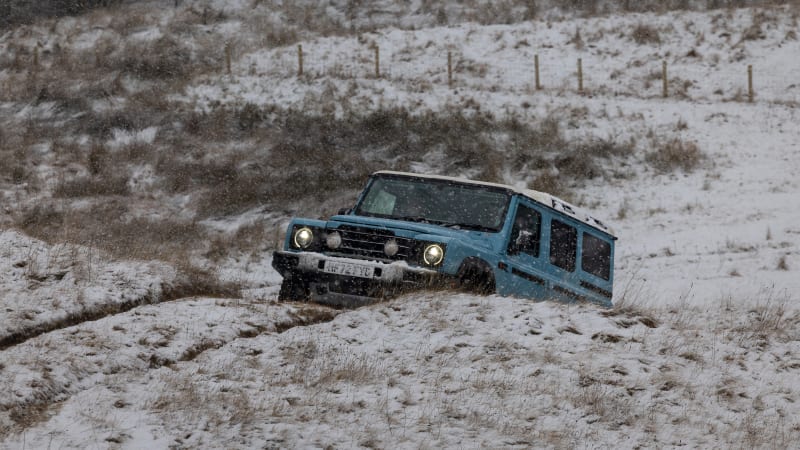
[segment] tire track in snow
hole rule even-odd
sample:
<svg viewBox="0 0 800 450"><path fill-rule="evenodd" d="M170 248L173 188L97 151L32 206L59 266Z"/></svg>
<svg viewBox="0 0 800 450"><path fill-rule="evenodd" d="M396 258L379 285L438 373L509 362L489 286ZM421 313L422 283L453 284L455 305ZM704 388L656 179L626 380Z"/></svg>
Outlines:
<svg viewBox="0 0 800 450"><path fill-rule="evenodd" d="M218 303L234 301L208 298L203 299L180 297L188 302L184 305L174 305L174 310L185 309L184 314L164 317L157 314L163 305L139 305L144 307L153 306L154 311L144 311L129 318L120 313L96 319L107 323L88 324L85 320L71 330L66 327L26 339L34 348L49 348L54 341L70 350L46 352L53 356L45 366L38 359L37 352L13 346L2 351L2 359L7 364L0 371L21 372L13 366L27 368L28 376L22 380L27 390L24 395L11 395L12 389L7 389L9 398L4 400L0 394L0 436L25 429L48 419L50 409L72 396L104 382L105 376L125 371L137 373L143 376L150 371L194 360L207 351L221 348L240 339L251 339L267 333L279 334L299 326L309 326L333 320L341 311L317 305L295 304L266 304L259 305L271 313L255 318L248 305L233 304L233 315L229 310L231 305ZM199 329L191 328L197 325L196 311L206 311L213 304L228 322ZM165 319L184 336L172 336L175 340L165 343L153 340L152 331L161 325ZM140 320L136 334L126 334L127 328L135 328L136 320ZM110 333L99 338L102 343L98 352L96 333ZM254 318L239 322L242 315ZM114 331L121 332L121 336L111 336ZM211 336L201 335L211 330ZM66 372L58 372L66 366Z"/></svg>
<svg viewBox="0 0 800 450"><path fill-rule="evenodd" d="M30 339L55 331L127 312L139 306L161 303L178 300L184 298L204 296L209 297L236 298L239 292L231 286L219 286L211 288L207 285L196 285L189 283L182 282L176 285L162 284L160 289L148 291L145 295L120 302L105 303L95 308L69 312L63 317L55 320L39 323L27 328L15 331L0 338L0 352L23 343Z"/></svg>

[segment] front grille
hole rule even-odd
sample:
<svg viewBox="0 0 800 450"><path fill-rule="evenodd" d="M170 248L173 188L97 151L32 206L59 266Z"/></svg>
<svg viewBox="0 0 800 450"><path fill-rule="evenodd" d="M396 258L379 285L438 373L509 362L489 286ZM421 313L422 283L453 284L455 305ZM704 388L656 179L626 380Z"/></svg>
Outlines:
<svg viewBox="0 0 800 450"><path fill-rule="evenodd" d="M408 260L411 256L413 252L414 240L409 238L397 237L391 230L378 229L350 226L341 226L337 229L342 237L342 245L334 252L348 256L380 260ZM395 239L398 244L399 250L397 254L392 257L388 257L384 251L384 244L391 239Z"/></svg>

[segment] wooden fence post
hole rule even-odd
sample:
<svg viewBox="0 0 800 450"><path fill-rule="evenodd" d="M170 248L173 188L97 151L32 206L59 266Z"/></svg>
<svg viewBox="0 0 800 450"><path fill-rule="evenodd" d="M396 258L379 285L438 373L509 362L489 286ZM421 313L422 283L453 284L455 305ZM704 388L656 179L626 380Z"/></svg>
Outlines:
<svg viewBox="0 0 800 450"><path fill-rule="evenodd" d="M748 99L751 104L754 100L753 76L752 69L752 65L748 65L747 69L748 75Z"/></svg>
<svg viewBox="0 0 800 450"><path fill-rule="evenodd" d="M662 63L662 96L665 98L669 97L668 96L668 82L667 63L665 59Z"/></svg>
<svg viewBox="0 0 800 450"><path fill-rule="evenodd" d="M375 74L376 78L380 78L380 61L379 46L376 44L374 48L375 58Z"/></svg>
<svg viewBox="0 0 800 450"><path fill-rule="evenodd" d="M298 77L303 75L303 52L302 45L298 45Z"/></svg>
<svg viewBox="0 0 800 450"><path fill-rule="evenodd" d="M583 91L583 76L582 63L582 59L578 57L577 64L577 68L578 86L578 90L581 94Z"/></svg>
<svg viewBox="0 0 800 450"><path fill-rule="evenodd" d="M537 53L535 56L534 54L535 75L535 89L537 90L541 90L540 77L539 62L539 58Z"/></svg>
<svg viewBox="0 0 800 450"><path fill-rule="evenodd" d="M33 60L32 64L33 66L33 70L36 71L38 70L39 62L39 57L38 46L33 48Z"/></svg>
<svg viewBox="0 0 800 450"><path fill-rule="evenodd" d="M452 66L452 54L449 50L448 52L447 61L448 81L448 85L451 89L453 85Z"/></svg>
<svg viewBox="0 0 800 450"><path fill-rule="evenodd" d="M226 66L227 74L231 76L231 44L230 42L226 42L225 47L225 54Z"/></svg>

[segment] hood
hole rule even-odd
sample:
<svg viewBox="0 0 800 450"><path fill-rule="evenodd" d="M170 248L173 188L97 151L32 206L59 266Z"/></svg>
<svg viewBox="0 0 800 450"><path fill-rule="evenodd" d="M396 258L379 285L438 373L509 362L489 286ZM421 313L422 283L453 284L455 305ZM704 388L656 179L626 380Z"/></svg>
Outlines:
<svg viewBox="0 0 800 450"><path fill-rule="evenodd" d="M496 234L486 232L470 230L463 230L441 226L439 225L371 217L347 215L338 215L330 218L329 224L363 225L378 228L396 230L403 230L418 234L433 235L445 237L453 239L461 239L466 238L480 241L482 236L492 236Z"/></svg>

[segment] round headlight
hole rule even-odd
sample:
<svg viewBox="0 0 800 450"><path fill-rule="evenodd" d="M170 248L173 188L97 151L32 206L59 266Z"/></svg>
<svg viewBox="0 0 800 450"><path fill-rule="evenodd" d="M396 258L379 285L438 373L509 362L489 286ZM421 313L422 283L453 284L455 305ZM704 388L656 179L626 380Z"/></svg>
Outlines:
<svg viewBox="0 0 800 450"><path fill-rule="evenodd" d="M399 246L396 240L394 239L389 239L384 245L384 252L387 256L391 257L395 256L398 252L399 250Z"/></svg>
<svg viewBox="0 0 800 450"><path fill-rule="evenodd" d="M429 244L425 249L423 256L424 262L429 265L434 266L439 264L443 261L444 251L440 245L436 244Z"/></svg>
<svg viewBox="0 0 800 450"><path fill-rule="evenodd" d="M313 239L313 233L311 229L306 227L303 227L296 231L293 238L293 241L296 247L301 248L306 248L312 243Z"/></svg>
<svg viewBox="0 0 800 450"><path fill-rule="evenodd" d="M326 242L327 246L331 249L336 249L340 247L342 243L342 238L339 232L334 231L329 233L326 238Z"/></svg>

